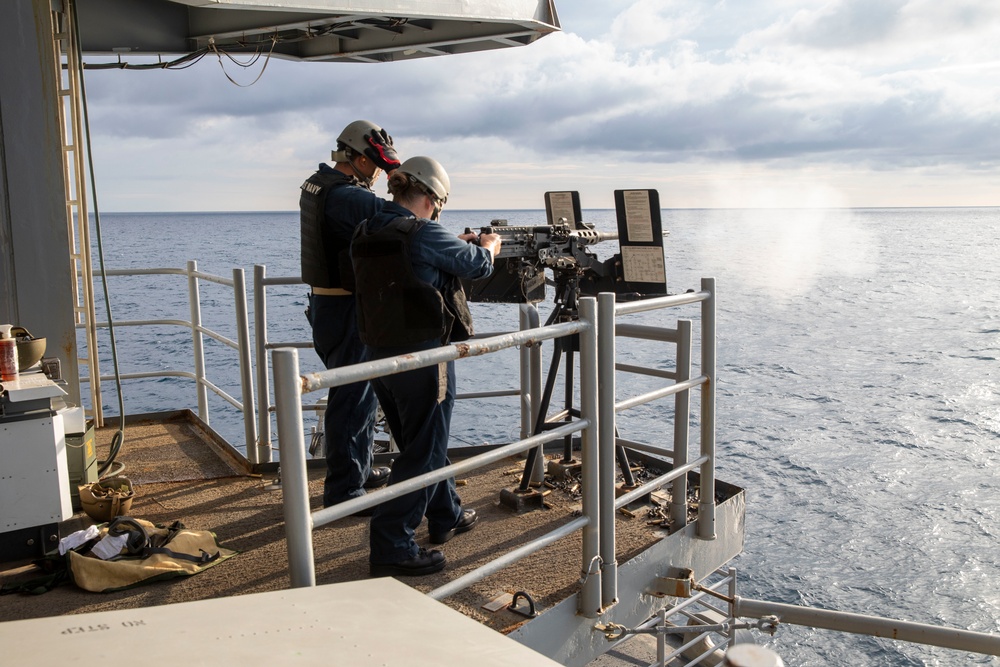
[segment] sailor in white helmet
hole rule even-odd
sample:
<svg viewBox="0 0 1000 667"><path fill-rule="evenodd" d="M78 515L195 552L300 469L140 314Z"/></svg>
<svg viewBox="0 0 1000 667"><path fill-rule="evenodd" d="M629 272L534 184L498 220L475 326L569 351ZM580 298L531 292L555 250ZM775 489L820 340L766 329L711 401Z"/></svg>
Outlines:
<svg viewBox="0 0 1000 667"><path fill-rule="evenodd" d="M493 259L500 247L500 236L492 234L456 236L435 222L450 193L450 178L438 162L426 157L410 157L389 177L389 188L394 197L381 211L358 228L351 248L357 286L359 332L374 360L424 350L469 338L473 325L459 278L480 279L493 273ZM450 362L378 378L372 382L400 452L393 464L390 481L394 484L448 465L447 451L451 414L455 396L455 363ZM417 546L413 533L426 515L431 543L441 544L473 528L479 518L474 510L463 509L452 479L379 505L370 524L370 571L373 576L427 575L445 568L444 553Z"/></svg>

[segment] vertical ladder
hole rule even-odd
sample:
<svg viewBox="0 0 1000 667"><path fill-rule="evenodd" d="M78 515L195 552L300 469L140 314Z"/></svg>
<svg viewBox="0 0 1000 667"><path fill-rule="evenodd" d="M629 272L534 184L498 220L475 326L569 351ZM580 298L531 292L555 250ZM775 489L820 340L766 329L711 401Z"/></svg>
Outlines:
<svg viewBox="0 0 1000 667"><path fill-rule="evenodd" d="M82 126L80 78L81 74L80 51L74 28L75 0L63 0L62 11L52 10L53 45L57 70L56 77L60 99L59 110L62 141L64 176L66 187L66 212L72 273L75 277L74 294L74 320L76 327L85 331L86 354L78 357L79 366L88 368L91 408L86 411L96 427L104 426L92 266L89 221L86 192L86 173Z"/></svg>

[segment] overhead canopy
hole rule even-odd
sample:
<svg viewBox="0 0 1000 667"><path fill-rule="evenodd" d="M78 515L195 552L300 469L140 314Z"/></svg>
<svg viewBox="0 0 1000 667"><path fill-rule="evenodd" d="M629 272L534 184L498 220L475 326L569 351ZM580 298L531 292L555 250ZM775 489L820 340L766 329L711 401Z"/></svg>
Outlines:
<svg viewBox="0 0 1000 667"><path fill-rule="evenodd" d="M526 45L560 28L553 0L329 0L76 0L82 52L92 54L186 54L213 47L231 53L270 52L277 57L297 60L343 62L383 62Z"/></svg>

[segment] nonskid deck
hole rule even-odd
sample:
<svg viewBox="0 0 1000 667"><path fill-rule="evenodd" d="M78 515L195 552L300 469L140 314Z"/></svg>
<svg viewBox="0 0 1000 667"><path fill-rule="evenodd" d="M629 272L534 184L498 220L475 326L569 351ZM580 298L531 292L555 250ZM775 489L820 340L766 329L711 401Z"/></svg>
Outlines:
<svg viewBox="0 0 1000 667"><path fill-rule="evenodd" d="M161 421L148 419L126 425L126 439L119 458L138 492L130 514L163 525L179 520L189 527L215 531L221 543L241 554L192 578L157 583L117 593L94 594L66 584L40 596L7 596L0 608L0 622L101 610L134 608L284 589L290 586L280 490L273 490L273 476L246 474L224 459L203 429L175 417ZM551 529L579 511L579 498L572 485L552 484L543 510L517 515L499 504L499 492L517 485L524 461L513 457L457 480L464 505L476 509L482 517L477 530L456 538L443 547L450 565L441 573L404 581L420 591L429 591L489 560L492 556ZM500 632L511 632L527 619L504 608L492 611L484 606L504 595L525 590L540 610L550 609L577 592L579 576L579 540L561 541L528 559L444 601L449 606ZM347 518L314 532L318 584L368 579L367 518ZM652 505L618 517L620 560L624 562L662 540L668 531L657 523L660 515ZM4 583L33 575L25 563L5 564L0 574ZM322 469L310 470L310 495L315 510L321 505ZM114 428L97 430L98 459L106 457ZM89 518L79 512L63 525L63 534L90 524ZM418 543L427 543L426 524L418 530Z"/></svg>

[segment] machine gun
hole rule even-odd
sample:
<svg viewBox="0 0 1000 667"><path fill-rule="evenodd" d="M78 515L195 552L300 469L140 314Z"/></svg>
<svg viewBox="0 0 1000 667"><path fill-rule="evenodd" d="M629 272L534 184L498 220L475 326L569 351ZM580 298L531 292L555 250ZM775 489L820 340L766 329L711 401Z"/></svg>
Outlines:
<svg viewBox="0 0 1000 667"><path fill-rule="evenodd" d="M513 303L536 303L545 299L545 284L553 284L556 288L555 302L573 311L578 296L614 292L622 300L665 295L667 290L663 250L663 236L658 194L656 190L615 190L618 233L598 231L583 221L577 192L545 192L546 212L549 224L533 226L508 226L504 220L495 220L479 231L501 235L501 249L494 262L494 271L488 278L463 282L468 300L474 302ZM618 240L619 252L601 262L590 246L609 240ZM552 271L552 280L546 281L545 270Z"/></svg>
<svg viewBox="0 0 1000 667"><path fill-rule="evenodd" d="M602 241L618 239L618 234L586 229L573 229L564 220L554 225L522 226L508 226L506 220L493 220L489 225L481 228L479 233L498 234L501 238L501 249L495 260L494 274L486 279L465 284L470 301L486 302L517 303L537 302L545 298L545 269L553 270L556 285L567 279L575 282L589 272L604 275L602 264L588 247ZM472 229L467 228L465 233L473 233Z"/></svg>
<svg viewBox="0 0 1000 667"><path fill-rule="evenodd" d="M582 222L578 192L545 193L547 225L513 227L500 220L495 220L479 232L497 234L501 239L501 247L494 261L494 272L486 279L464 282L469 302L532 303L544 300L546 283L555 285L554 306L547 318L546 325L578 318L578 304L580 296L594 296L601 292L613 292L622 300L665 295L667 291L663 249L663 236L658 194L655 190L617 190L615 194L618 232L614 233L601 232ZM567 382L564 415L580 414L572 406L573 356L580 348L578 334L555 340L546 381L539 400L532 435L549 428L548 410L561 360L566 359L563 375ZM542 502L539 493L531 489L531 479L541 447L530 450L518 489L501 491L500 502L516 511L532 502ZM618 252L606 260L599 260L590 246L609 240L618 241ZM624 447L616 444L616 455L626 486L635 485ZM563 465L573 464L572 437L564 438ZM553 272L551 281L546 280L545 270Z"/></svg>
<svg viewBox="0 0 1000 667"><path fill-rule="evenodd" d="M593 262L594 256L584 248L606 240L618 240L617 232L602 232L591 229L572 229L565 221L555 225L523 226L508 226L506 220L493 220L489 226L481 228L480 233L498 234L501 238L502 244L497 259L514 258L534 260L546 267L555 270L573 269L581 267L589 267Z"/></svg>

